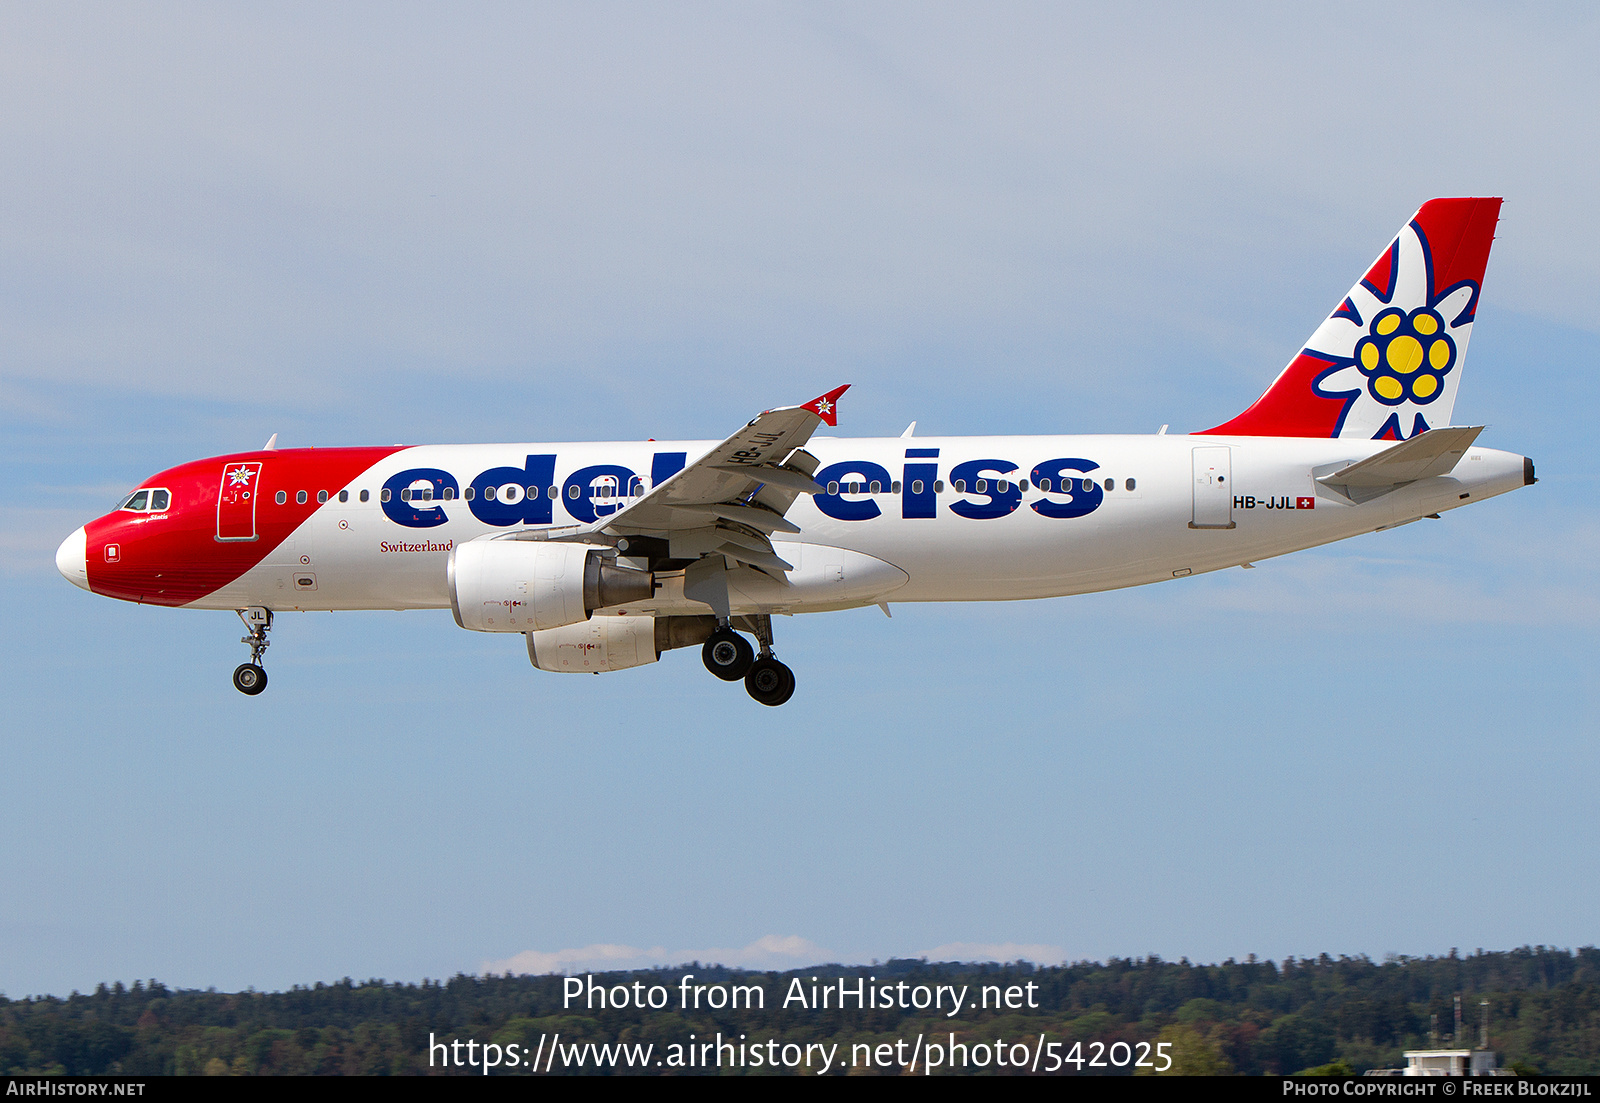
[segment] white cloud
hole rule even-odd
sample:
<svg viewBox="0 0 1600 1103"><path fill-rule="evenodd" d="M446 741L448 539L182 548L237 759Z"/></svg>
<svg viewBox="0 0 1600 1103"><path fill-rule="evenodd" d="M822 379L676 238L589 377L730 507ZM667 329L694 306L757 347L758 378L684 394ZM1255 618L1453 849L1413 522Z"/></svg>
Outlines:
<svg viewBox="0 0 1600 1103"><path fill-rule="evenodd" d="M837 955L800 936L766 935L740 948L685 949L669 952L660 946L645 949L615 944L599 944L553 951L525 950L507 959L484 961L481 968L485 974L547 974L629 970L681 964L692 961L751 969L791 969L830 960Z"/></svg>
<svg viewBox="0 0 1600 1103"><path fill-rule="evenodd" d="M944 944L917 955L935 962L947 961L966 962L1006 962L1021 961L1049 965L1065 962L1069 956L1063 947L1045 944L955 942Z"/></svg>
<svg viewBox="0 0 1600 1103"><path fill-rule="evenodd" d="M684 964L693 961L739 968L783 970L842 960L841 956L799 935L766 935L740 948L683 949L668 952L662 945L647 949L617 944L598 944L552 951L526 950L505 959L483 961L484 974L566 974L651 968ZM951 942L908 955L933 961L984 962L1028 961L1037 964L1056 964L1069 960L1065 948L1049 944L1006 942Z"/></svg>

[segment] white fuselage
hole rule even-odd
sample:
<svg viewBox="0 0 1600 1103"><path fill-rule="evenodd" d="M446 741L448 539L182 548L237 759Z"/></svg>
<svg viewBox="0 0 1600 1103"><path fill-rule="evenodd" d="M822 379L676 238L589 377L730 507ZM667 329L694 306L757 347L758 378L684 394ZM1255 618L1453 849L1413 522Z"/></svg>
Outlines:
<svg viewBox="0 0 1600 1103"><path fill-rule="evenodd" d="M818 611L885 602L1028 599L1107 590L1221 569L1390 527L1524 486L1524 459L1506 452L1472 447L1449 475L1421 479L1360 504L1316 482L1317 475L1392 447L1393 442L1347 439L1181 436L811 438L820 484L840 483L838 494L797 500L785 516L802 531L774 537L774 550L795 568L786 584L745 567L729 575L735 614ZM340 489L256 567L190 606L206 608L393 609L450 607L445 561L452 546L517 529L582 525L627 504L630 485L643 490L712 448L716 441L411 447L395 452ZM549 508L548 521L483 520L463 494L493 469L525 471ZM459 489L452 500L429 500L398 512L397 489L412 470L448 473ZM654 600L607 613L704 613L705 607L683 597L681 580L668 573ZM529 494L521 480L494 500L512 499L503 515Z"/></svg>

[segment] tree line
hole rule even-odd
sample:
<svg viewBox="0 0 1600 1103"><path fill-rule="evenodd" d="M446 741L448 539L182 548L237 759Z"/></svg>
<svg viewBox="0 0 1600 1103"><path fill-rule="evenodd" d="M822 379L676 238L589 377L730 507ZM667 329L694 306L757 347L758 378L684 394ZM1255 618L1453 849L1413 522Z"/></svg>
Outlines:
<svg viewBox="0 0 1600 1103"><path fill-rule="evenodd" d="M907 959L866 966L832 965L769 973L701 964L594 975L597 985L662 985L674 994L685 971L699 984L761 986L766 1006L681 1009L675 998L665 1009L565 1006L562 976L468 976L414 983L346 979L274 992L173 989L155 980L100 985L91 993L0 1000L0 1071L11 1075L446 1074L463 1071L429 1064L429 1043L464 1039L532 1047L558 1031L565 1042L682 1044L688 1037L739 1036L799 1043L879 1044L922 1034L972 1043L1049 1037L1070 1044L1165 1042L1176 1072L1226 1074L1362 1071L1400 1065L1404 1049L1476 1046L1483 1000L1488 1000L1490 1045L1506 1063L1526 1072L1600 1075L1600 949L1569 950L1542 947L1373 961L1363 955L1194 964L1147 957L1042 967L1026 963L959 964ZM781 997L797 977L808 987L813 977L936 986L1028 986L1033 1007L967 1008L953 1018L931 1010L895 1007L784 1009ZM1456 996L1464 1007L1462 1037L1454 1039ZM1083 1073L1132 1073L1133 1068L1082 1068Z"/></svg>

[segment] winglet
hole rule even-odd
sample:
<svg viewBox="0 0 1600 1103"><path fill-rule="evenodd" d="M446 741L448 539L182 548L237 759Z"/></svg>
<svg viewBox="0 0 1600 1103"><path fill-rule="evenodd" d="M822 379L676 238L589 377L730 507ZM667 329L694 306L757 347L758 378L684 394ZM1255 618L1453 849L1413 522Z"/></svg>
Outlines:
<svg viewBox="0 0 1600 1103"><path fill-rule="evenodd" d="M826 424L831 427L836 427L836 414L837 400L842 393L849 388L850 384L845 384L803 405L802 408L807 409L814 413Z"/></svg>

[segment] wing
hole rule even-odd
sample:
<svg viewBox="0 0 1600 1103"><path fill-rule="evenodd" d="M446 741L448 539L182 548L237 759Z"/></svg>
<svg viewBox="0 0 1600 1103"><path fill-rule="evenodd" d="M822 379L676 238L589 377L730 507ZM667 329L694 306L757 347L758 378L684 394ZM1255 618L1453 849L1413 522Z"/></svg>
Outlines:
<svg viewBox="0 0 1600 1103"><path fill-rule="evenodd" d="M588 526L514 535L523 538L566 540L604 539L626 555L642 549L648 557L692 561L716 554L779 578L793 567L775 554L769 540L773 532L792 534L801 530L784 516L799 495L820 493L823 489L811 477L820 462L802 448L820 424L836 425L836 403L848 383L805 404L766 411L714 448L628 506Z"/></svg>

